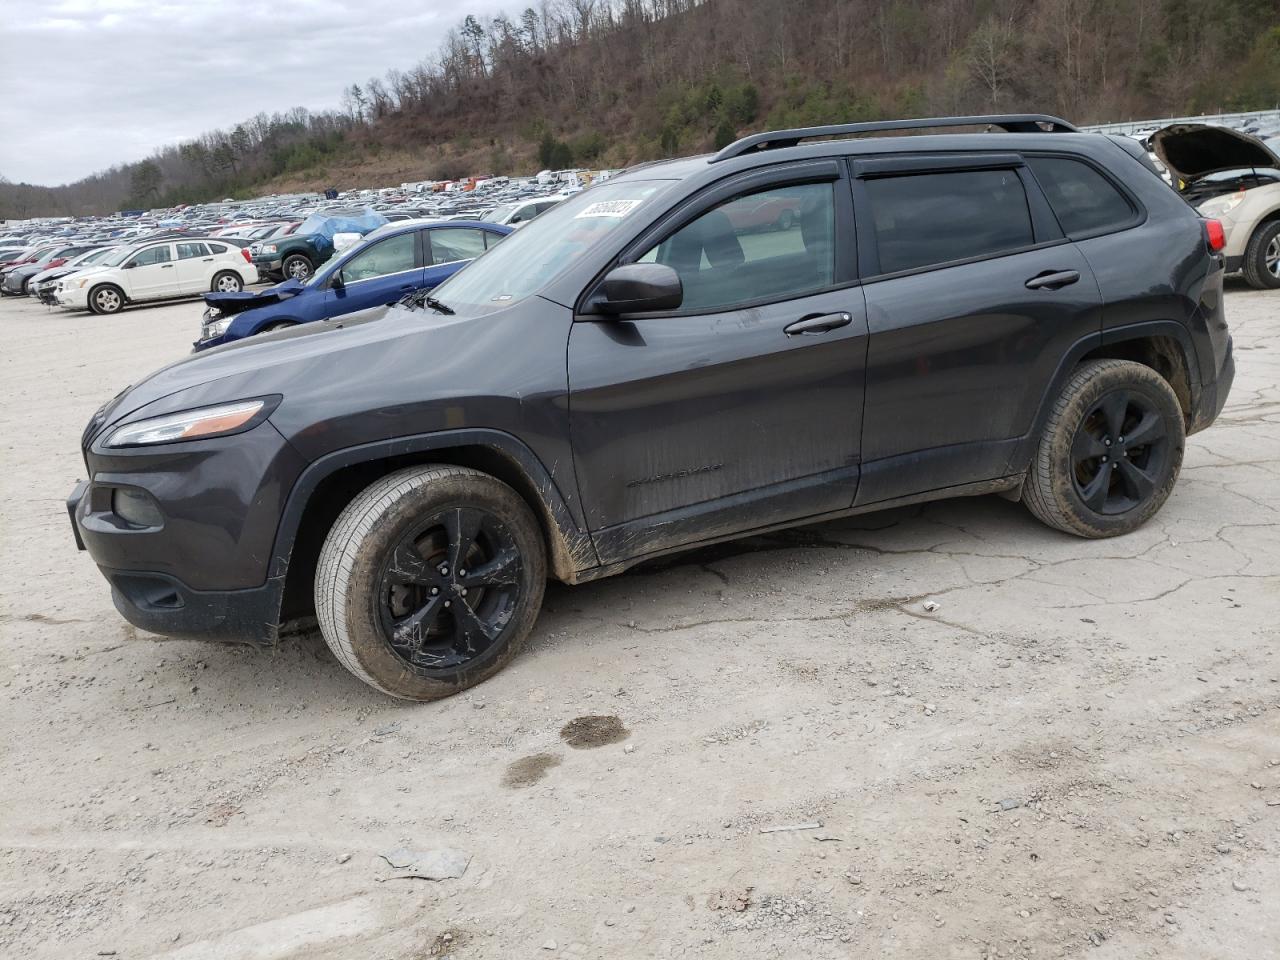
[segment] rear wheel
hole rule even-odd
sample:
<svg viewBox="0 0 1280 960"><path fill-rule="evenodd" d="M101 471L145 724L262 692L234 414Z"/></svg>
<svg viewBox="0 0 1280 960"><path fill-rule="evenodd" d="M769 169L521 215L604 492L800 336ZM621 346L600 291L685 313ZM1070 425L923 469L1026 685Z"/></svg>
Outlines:
<svg viewBox="0 0 1280 960"><path fill-rule="evenodd" d="M422 466L401 470L370 485L348 505L329 532L320 555L314 587L317 615L325 640L343 665L364 682L391 696L412 700L435 700L466 689L497 673L515 656L536 620L546 580L545 551L538 524L521 498L505 484L479 471L453 466Z"/></svg>
<svg viewBox="0 0 1280 960"><path fill-rule="evenodd" d="M240 292L243 288L243 282L240 276L236 273L232 271L224 271L215 275L213 279L211 289L216 292L227 293L235 293Z"/></svg>
<svg viewBox="0 0 1280 960"><path fill-rule="evenodd" d="M307 257L299 254L294 254L285 258L282 264L282 271L287 278L301 280L305 280L310 277L313 271L313 265Z"/></svg>
<svg viewBox="0 0 1280 960"><path fill-rule="evenodd" d="M89 308L94 314L107 315L118 313L124 307L124 296L122 291L114 285L105 284L91 289L88 299Z"/></svg>
<svg viewBox="0 0 1280 960"><path fill-rule="evenodd" d="M1258 289L1273 289L1280 288L1280 220L1263 224L1255 230L1246 248L1242 263L1242 272L1246 282Z"/></svg>
<svg viewBox="0 0 1280 960"><path fill-rule="evenodd" d="M1103 538L1127 533L1140 526L1158 511L1173 490L1182 461L1185 433L1183 414L1171 386L1154 369L1132 361L1100 360L1083 363L1073 375L1050 414L1023 489L1023 500L1034 515L1046 524L1086 538Z"/></svg>

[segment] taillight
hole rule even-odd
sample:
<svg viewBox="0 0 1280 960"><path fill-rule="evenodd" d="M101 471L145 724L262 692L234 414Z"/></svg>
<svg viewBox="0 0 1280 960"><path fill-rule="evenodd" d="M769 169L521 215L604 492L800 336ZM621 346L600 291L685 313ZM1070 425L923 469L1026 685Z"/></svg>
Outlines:
<svg viewBox="0 0 1280 960"><path fill-rule="evenodd" d="M1205 219L1204 224L1206 239L1209 249L1215 253L1221 251L1225 246L1225 231L1220 221L1216 219Z"/></svg>
<svg viewBox="0 0 1280 960"><path fill-rule="evenodd" d="M248 249L246 248L241 248L241 252L244 259L246 263L252 263L252 258ZM1221 230L1220 225L1218 230Z"/></svg>

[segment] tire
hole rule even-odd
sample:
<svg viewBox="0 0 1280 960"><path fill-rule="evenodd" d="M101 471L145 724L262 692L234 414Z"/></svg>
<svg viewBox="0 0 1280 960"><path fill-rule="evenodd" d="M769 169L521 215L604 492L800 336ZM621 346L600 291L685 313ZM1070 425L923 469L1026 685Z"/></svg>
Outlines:
<svg viewBox="0 0 1280 960"><path fill-rule="evenodd" d="M1032 514L1049 526L1081 537L1097 539L1121 535L1137 529L1158 511L1172 491L1180 469L1185 441L1185 423L1178 400L1168 382L1150 367L1128 360L1097 360L1079 365L1052 409L1027 474L1022 497Z"/></svg>
<svg viewBox="0 0 1280 960"><path fill-rule="evenodd" d="M236 293L243 291L243 281L239 274L233 271L221 271L214 276L211 283L211 292Z"/></svg>
<svg viewBox="0 0 1280 960"><path fill-rule="evenodd" d="M282 274L287 279L306 280L313 274L314 268L310 260L301 254L293 254L286 257L282 264Z"/></svg>
<svg viewBox="0 0 1280 960"><path fill-rule="evenodd" d="M777 230L785 232L791 229L795 221L794 213L790 210L784 210L779 216L775 224Z"/></svg>
<svg viewBox="0 0 1280 960"><path fill-rule="evenodd" d="M351 673L379 691L404 700L427 701L446 697L474 686L501 670L518 652L536 620L542 599L546 576L545 548L538 523L523 500L509 487L485 473L457 466L431 465L405 468L377 481L356 496L335 521L320 552L314 586L315 606L322 634L336 657ZM455 533L468 525L478 530L469 549L457 552L469 539ZM470 573L452 560L482 564ZM494 571L486 580L477 579L481 570ZM469 611L466 619L455 616L457 608ZM469 585L473 594L468 601L463 591Z"/></svg>
<svg viewBox="0 0 1280 960"><path fill-rule="evenodd" d="M89 309L95 314L102 315L111 315L119 312L124 308L125 298L123 292L120 288L112 284L103 284L90 290L88 298Z"/></svg>
<svg viewBox="0 0 1280 960"><path fill-rule="evenodd" d="M1255 230L1246 247L1242 263L1243 277L1249 285L1257 289L1280 289L1280 219L1262 224Z"/></svg>

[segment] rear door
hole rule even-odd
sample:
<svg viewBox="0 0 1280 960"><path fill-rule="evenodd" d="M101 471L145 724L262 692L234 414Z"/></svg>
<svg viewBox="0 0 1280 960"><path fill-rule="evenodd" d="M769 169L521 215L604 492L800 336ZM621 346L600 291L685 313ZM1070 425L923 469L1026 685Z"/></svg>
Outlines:
<svg viewBox="0 0 1280 960"><path fill-rule="evenodd" d="M578 316L570 334L568 357L570 422L575 464L584 511L602 561L608 563L850 506L857 488L866 334L862 291L856 286L851 199L841 163L832 160L780 166L721 181L667 216L624 252L619 262L655 261L671 266L681 276L685 301L678 311L610 317ZM801 214L786 229L734 226L741 211L777 197L794 204Z"/></svg>
<svg viewBox="0 0 1280 960"><path fill-rule="evenodd" d="M181 295L181 291L172 244L162 244L149 247L133 255L126 263L127 268L123 273L124 282L128 288L128 294L132 300L147 300Z"/></svg>
<svg viewBox="0 0 1280 960"><path fill-rule="evenodd" d="M214 271L214 258L206 243L191 241L175 243L177 257L175 266L179 285L183 294L198 294L210 290Z"/></svg>
<svg viewBox="0 0 1280 960"><path fill-rule="evenodd" d="M379 241L360 251L344 264L339 272L342 280L341 286L331 284L326 293L327 316L336 316L372 307L393 304L422 285L423 270L419 245L418 231L407 231Z"/></svg>
<svg viewBox="0 0 1280 960"><path fill-rule="evenodd" d="M1101 296L1086 259L1062 232L1030 171L1018 155L942 155L863 160L852 163L861 270L864 276L869 332L862 482L857 503L868 503L1007 476L1020 439L1027 436L1060 362L1077 340L1101 330Z"/></svg>

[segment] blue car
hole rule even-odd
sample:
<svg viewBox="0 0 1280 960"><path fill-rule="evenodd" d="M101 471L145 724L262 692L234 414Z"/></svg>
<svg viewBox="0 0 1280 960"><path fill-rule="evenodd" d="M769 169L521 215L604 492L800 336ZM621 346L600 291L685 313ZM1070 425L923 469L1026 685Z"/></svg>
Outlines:
<svg viewBox="0 0 1280 960"><path fill-rule="evenodd" d="M359 244L342 252L306 281L291 279L263 291L205 294L206 307L199 339L193 349L200 351L262 333L300 324L328 319L377 306L393 304L409 293L438 285L512 231L510 226L467 220L420 220L391 223L368 234Z"/></svg>

